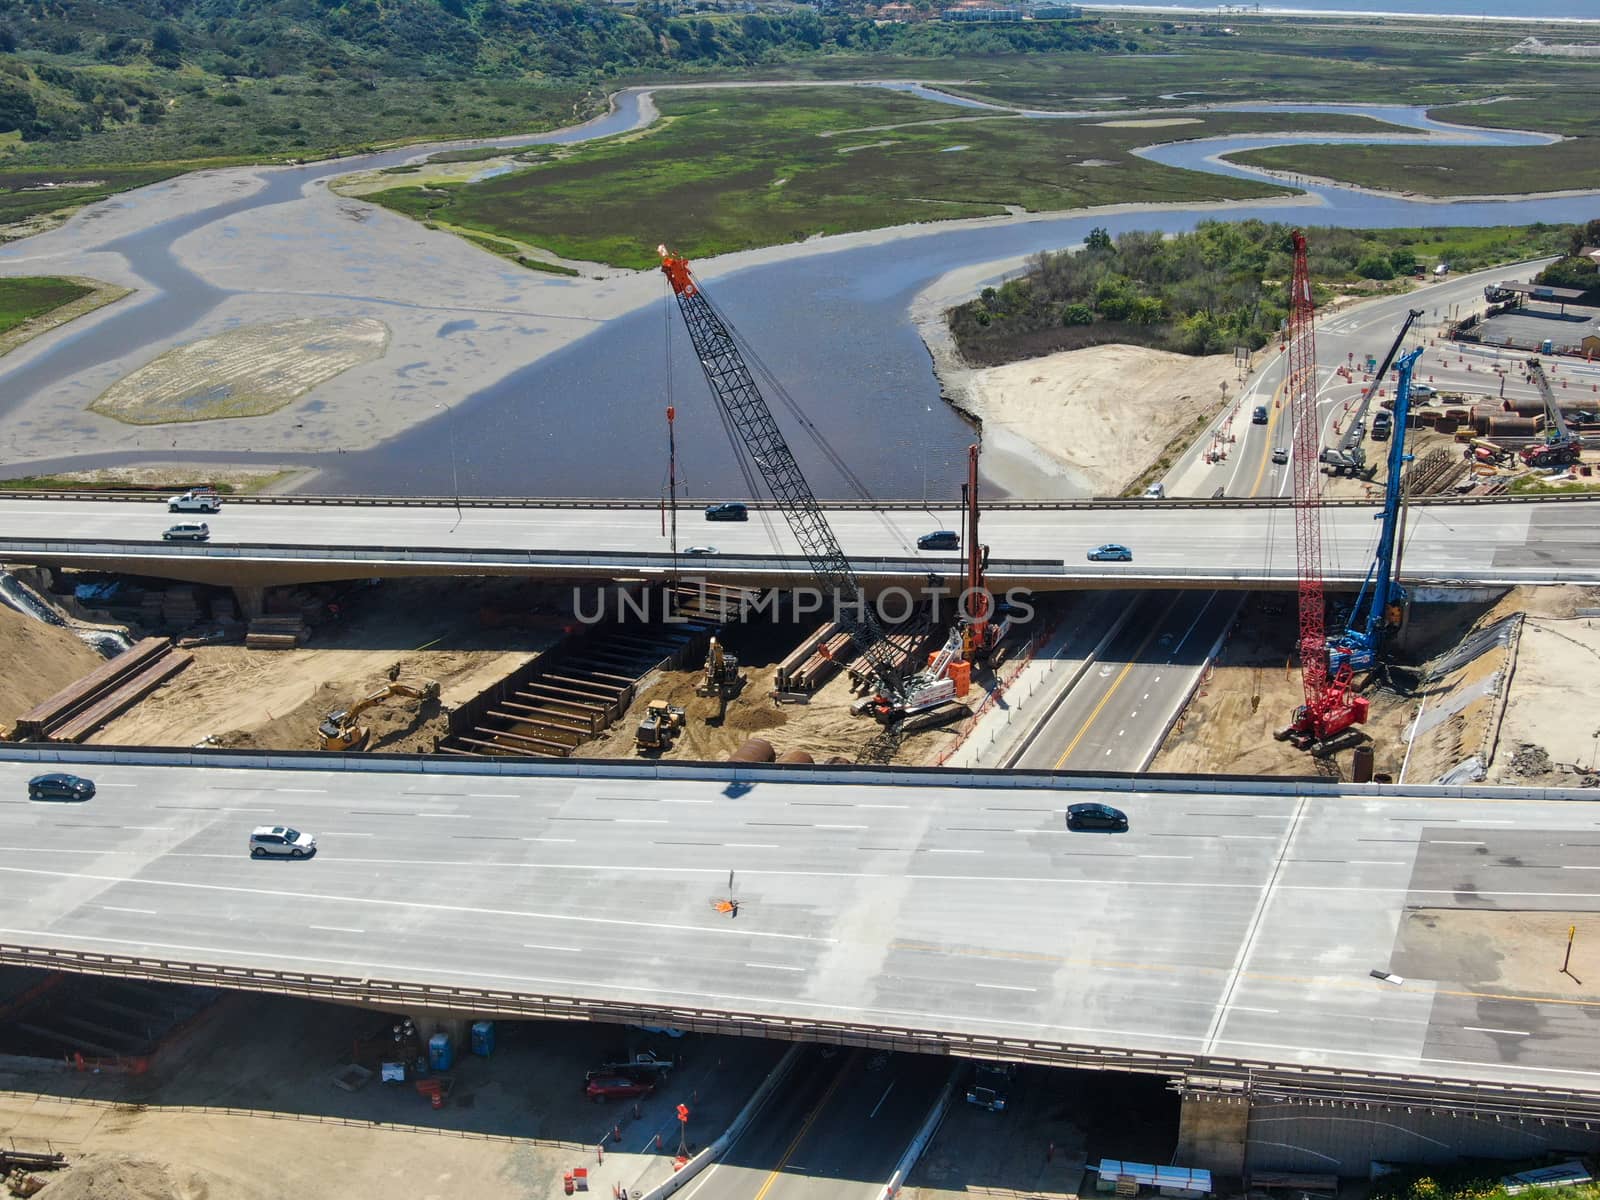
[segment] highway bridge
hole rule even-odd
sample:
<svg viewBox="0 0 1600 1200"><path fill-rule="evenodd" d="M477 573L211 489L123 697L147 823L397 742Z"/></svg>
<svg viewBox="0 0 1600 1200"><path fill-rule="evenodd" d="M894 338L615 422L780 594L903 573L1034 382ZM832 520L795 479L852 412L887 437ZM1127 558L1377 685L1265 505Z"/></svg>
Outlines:
<svg viewBox="0 0 1600 1200"><path fill-rule="evenodd" d="M607 579L680 573L732 583L779 585L805 583L811 572L778 512L756 506L747 523L709 523L695 510L679 513L679 548L711 547L716 553L672 556L659 509L634 502L391 502L295 498L231 500L211 518L209 543L166 542L161 535L177 518L159 500L0 498L0 555L17 561L138 573L244 588L354 578L465 574ZM1296 568L1292 505L1286 500L1209 501L1004 502L986 507L981 530L991 550L991 587L1027 586L1040 591L1106 587L1253 588L1294 583ZM1411 506L1401 565L1407 581L1497 585L1600 582L1600 498L1419 501ZM961 528L960 513L951 507L834 507L829 517L867 585L920 584L931 571L953 580L963 569L957 553L917 551L917 536L938 528ZM1329 584L1353 588L1365 577L1379 532L1375 506L1344 503L1326 509L1323 548ZM1132 563L1086 561L1087 551L1107 541L1131 547Z"/></svg>
<svg viewBox="0 0 1600 1200"><path fill-rule="evenodd" d="M0 961L299 994L401 1010L592 1019L1164 1074L1191 1092L1392 1100L1464 1111L1600 1120L1600 1053L1591 1032L1600 998L1555 971L1568 921L1600 910L1600 811L1590 793L1484 787L1340 785L1311 781L581 762L520 765L381 756L311 756L6 746L0 756ZM307 861L249 859L245 835L259 823L287 823L316 832L319 852ZM80 805L27 801L25 779L56 760L96 779L100 794ZM1127 834L1068 833L1065 804L1101 796L1131 814ZM1548 970L1502 974L1543 922L1559 929Z"/></svg>

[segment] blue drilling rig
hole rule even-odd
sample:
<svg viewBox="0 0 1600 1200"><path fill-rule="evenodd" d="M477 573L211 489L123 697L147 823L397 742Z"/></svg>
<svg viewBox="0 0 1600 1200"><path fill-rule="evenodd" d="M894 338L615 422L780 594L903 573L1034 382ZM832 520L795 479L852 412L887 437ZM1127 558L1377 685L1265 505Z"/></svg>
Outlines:
<svg viewBox="0 0 1600 1200"><path fill-rule="evenodd" d="M1414 366L1422 353L1421 347L1401 355L1400 348L1413 323L1423 314L1413 309L1402 326L1381 370L1375 376L1374 388L1385 378L1392 363L1397 372L1393 421L1394 432L1389 449L1380 538L1374 559L1352 610L1346 632L1331 641L1328 648L1330 678L1370 669L1377 665L1379 650L1385 636L1401 627L1408 596L1396 579L1397 555L1402 543L1400 537L1403 467L1412 457L1405 449Z"/></svg>

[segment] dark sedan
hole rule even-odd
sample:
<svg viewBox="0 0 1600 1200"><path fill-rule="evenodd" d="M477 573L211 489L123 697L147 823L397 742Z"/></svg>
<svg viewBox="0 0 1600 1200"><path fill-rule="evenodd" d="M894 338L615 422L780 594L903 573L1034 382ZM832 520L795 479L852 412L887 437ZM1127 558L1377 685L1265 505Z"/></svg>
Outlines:
<svg viewBox="0 0 1600 1200"><path fill-rule="evenodd" d="M30 800L54 800L81 801L90 799L95 793L95 787L92 781L72 774L56 772L38 776L29 780L28 791Z"/></svg>
<svg viewBox="0 0 1600 1200"><path fill-rule="evenodd" d="M1095 830L1124 831L1129 828L1128 816L1123 812L1108 805L1096 803L1082 803L1069 806L1065 821L1069 830Z"/></svg>

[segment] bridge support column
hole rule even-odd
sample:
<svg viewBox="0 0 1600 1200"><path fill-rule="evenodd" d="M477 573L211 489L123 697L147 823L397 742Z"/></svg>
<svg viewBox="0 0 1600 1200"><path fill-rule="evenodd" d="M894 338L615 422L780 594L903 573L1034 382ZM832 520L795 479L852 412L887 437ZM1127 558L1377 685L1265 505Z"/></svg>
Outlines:
<svg viewBox="0 0 1600 1200"><path fill-rule="evenodd" d="M1245 1173L1250 1109L1248 1100L1237 1096L1213 1099L1190 1094L1182 1098L1176 1165L1210 1170L1216 1176L1242 1179Z"/></svg>
<svg viewBox="0 0 1600 1200"><path fill-rule="evenodd" d="M234 585L233 590L242 618L247 621L263 615L265 586L246 586Z"/></svg>

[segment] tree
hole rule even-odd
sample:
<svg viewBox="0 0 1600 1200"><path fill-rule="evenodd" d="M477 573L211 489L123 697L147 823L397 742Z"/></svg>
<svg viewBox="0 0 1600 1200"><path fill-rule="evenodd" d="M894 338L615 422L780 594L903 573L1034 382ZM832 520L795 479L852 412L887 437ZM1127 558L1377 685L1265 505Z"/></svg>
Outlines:
<svg viewBox="0 0 1600 1200"><path fill-rule="evenodd" d="M1064 305L1061 310L1061 323L1065 326L1083 326L1093 324L1095 317L1094 310L1087 304L1079 302Z"/></svg>
<svg viewBox="0 0 1600 1200"><path fill-rule="evenodd" d="M1085 241L1085 248L1091 252L1104 252L1113 249L1113 240L1108 231L1102 227L1096 227L1091 229Z"/></svg>
<svg viewBox="0 0 1600 1200"><path fill-rule="evenodd" d="M1413 275L1419 270L1420 265L1415 253L1408 248L1401 247L1391 252L1389 256L1389 261L1396 275Z"/></svg>
<svg viewBox="0 0 1600 1200"><path fill-rule="evenodd" d="M163 22L156 26L151 35L151 49L163 55L179 55L182 50L182 41L180 33L175 26L168 22Z"/></svg>
<svg viewBox="0 0 1600 1200"><path fill-rule="evenodd" d="M1380 280L1392 280L1395 276L1395 270L1388 257L1380 253L1374 253L1362 258L1356 265L1356 273L1365 279Z"/></svg>

